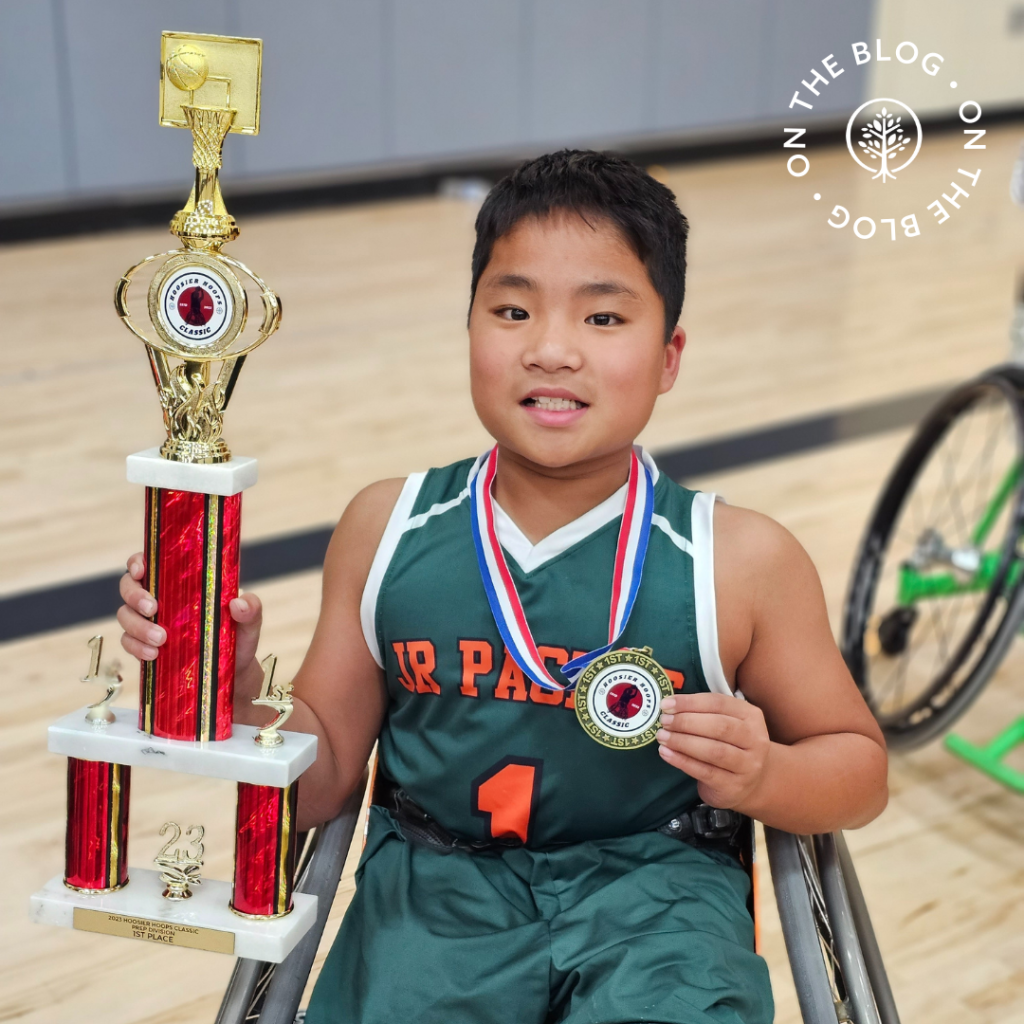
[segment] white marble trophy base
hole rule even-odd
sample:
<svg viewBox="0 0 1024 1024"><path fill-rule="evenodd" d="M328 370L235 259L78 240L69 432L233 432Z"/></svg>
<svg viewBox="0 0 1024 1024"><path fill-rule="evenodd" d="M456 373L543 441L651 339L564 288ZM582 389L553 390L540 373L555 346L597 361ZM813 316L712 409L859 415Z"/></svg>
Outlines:
<svg viewBox="0 0 1024 1024"><path fill-rule="evenodd" d="M163 898L164 885L159 879L158 871L132 867L128 884L115 892L91 896L68 889L59 874L30 898L30 916L34 922L173 945L222 952L239 957L281 963L316 920L317 896L295 892L292 913L275 919L249 919L236 914L229 907L232 885L222 880L204 879L188 900L177 902Z"/></svg>
<svg viewBox="0 0 1024 1024"><path fill-rule="evenodd" d="M127 481L152 487L226 496L237 494L254 485L258 477L257 462L254 458L237 456L224 463L214 464L180 463L161 457L159 448L155 447L127 456Z"/></svg>
<svg viewBox="0 0 1024 1024"><path fill-rule="evenodd" d="M255 742L257 727L235 723L231 738L219 741L182 741L156 737L138 730L138 712L130 709L110 708L115 716L114 723L93 723L86 720L86 708L82 708L55 721L48 729L48 751L85 760L155 768L190 774L280 788L290 785L315 761L317 744L316 735L282 730L283 744L276 747L260 747Z"/></svg>

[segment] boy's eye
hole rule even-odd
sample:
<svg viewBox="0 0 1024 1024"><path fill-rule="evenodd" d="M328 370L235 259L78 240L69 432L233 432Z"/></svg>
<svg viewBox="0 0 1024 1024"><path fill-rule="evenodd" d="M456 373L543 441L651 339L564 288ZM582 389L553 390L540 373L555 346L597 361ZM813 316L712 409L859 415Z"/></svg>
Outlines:
<svg viewBox="0 0 1024 1024"><path fill-rule="evenodd" d="M613 314L607 313L596 313L586 318L585 323L596 326L611 326L617 323L622 323L621 319Z"/></svg>
<svg viewBox="0 0 1024 1024"><path fill-rule="evenodd" d="M497 314L502 318L507 320L520 321L529 319L529 314L524 309L517 307L507 307L497 310Z"/></svg>

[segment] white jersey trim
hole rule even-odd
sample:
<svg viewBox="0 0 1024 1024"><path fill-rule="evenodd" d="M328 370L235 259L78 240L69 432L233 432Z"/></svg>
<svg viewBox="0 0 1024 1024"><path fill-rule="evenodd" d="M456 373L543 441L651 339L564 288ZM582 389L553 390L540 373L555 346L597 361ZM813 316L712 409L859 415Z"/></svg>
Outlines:
<svg viewBox="0 0 1024 1024"><path fill-rule="evenodd" d="M493 504L495 516L495 529L501 546L513 557L524 572L530 572L559 555L624 513L628 483L624 485L608 498L573 521L559 528L535 544L531 543L521 530L495 500Z"/></svg>
<svg viewBox="0 0 1024 1024"><path fill-rule="evenodd" d="M707 492L698 492L694 496L691 508L691 526L694 568L694 598L697 636L701 662L706 682L711 692L734 695L726 679L720 656L714 576L714 554L713 519L716 494Z"/></svg>
<svg viewBox="0 0 1024 1024"><path fill-rule="evenodd" d="M574 520L533 544L529 540L514 521L495 500L493 504L495 515L495 529L501 546L516 562L524 572L530 572L556 557L623 514L626 500L628 482L599 504ZM652 473L652 483L656 484L660 474L655 462L641 446L635 445L633 449ZM471 481L482 463L479 459L468 475ZM677 534L672 534L673 539L684 540Z"/></svg>
<svg viewBox="0 0 1024 1024"><path fill-rule="evenodd" d="M378 666L383 668L384 664L376 633L376 610L380 586L403 533L411 521L410 515L426 476L425 471L409 475L397 500L373 559L360 602L360 618L364 639L371 654ZM430 513L425 513L414 519L422 519ZM430 512L439 507L434 505Z"/></svg>
<svg viewBox="0 0 1024 1024"><path fill-rule="evenodd" d="M415 516L409 517L402 527L402 532L422 527L430 518L444 513L458 506L470 496L469 488L464 488L457 497L446 502L436 503L426 511Z"/></svg>
<svg viewBox="0 0 1024 1024"><path fill-rule="evenodd" d="M676 532L672 527L668 519L658 514L653 514L651 522L653 526L661 530L670 540L676 547L691 557L693 557L693 544L688 540Z"/></svg>

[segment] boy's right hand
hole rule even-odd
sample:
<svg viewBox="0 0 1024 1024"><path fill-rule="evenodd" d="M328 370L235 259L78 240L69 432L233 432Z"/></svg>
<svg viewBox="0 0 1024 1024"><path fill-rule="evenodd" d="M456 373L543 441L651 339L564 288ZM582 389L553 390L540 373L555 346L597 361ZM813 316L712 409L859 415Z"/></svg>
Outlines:
<svg viewBox="0 0 1024 1024"><path fill-rule="evenodd" d="M120 593L124 603L118 610L117 619L124 631L121 638L122 648L141 661L153 661L167 638L166 630L151 620L157 609L157 602L141 583L145 573L144 554L138 551L127 560L127 571L120 580ZM262 606L259 598L252 593L231 600L229 607L231 616L236 623L236 686L241 676L253 676L253 682L257 689L262 676L256 657L262 622Z"/></svg>
<svg viewBox="0 0 1024 1024"><path fill-rule="evenodd" d="M118 610L116 618L124 631L121 637L121 645L127 652L141 661L152 661L157 657L159 647L166 641L166 631L150 619L157 610L156 600L140 583L145 573L144 553L137 552L127 560L127 572L121 577L119 589L124 603Z"/></svg>

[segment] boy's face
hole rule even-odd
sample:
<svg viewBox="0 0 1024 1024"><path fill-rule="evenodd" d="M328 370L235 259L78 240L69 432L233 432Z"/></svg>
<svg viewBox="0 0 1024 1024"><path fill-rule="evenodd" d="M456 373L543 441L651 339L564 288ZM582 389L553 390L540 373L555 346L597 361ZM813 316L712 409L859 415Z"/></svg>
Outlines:
<svg viewBox="0 0 1024 1024"><path fill-rule="evenodd" d="M641 262L610 220L591 218L591 225L572 213L556 214L543 218L526 218L495 243L489 263L479 282L469 320L471 384L475 409L485 427L500 444L536 464L554 469L606 456L628 447L647 423L658 395L669 390L675 382L685 335L677 326L668 345L664 340L664 307Z"/></svg>

